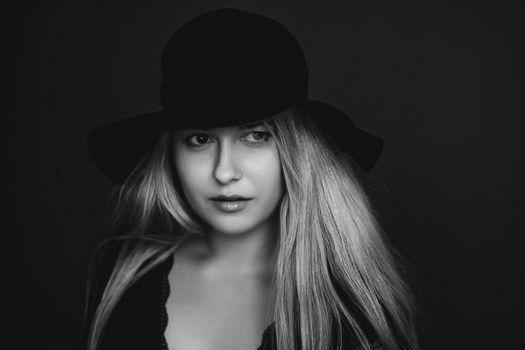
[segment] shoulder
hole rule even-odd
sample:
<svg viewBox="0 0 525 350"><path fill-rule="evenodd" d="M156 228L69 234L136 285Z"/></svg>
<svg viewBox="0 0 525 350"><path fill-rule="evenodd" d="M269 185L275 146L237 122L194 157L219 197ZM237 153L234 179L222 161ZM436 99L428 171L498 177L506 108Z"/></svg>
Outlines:
<svg viewBox="0 0 525 350"><path fill-rule="evenodd" d="M130 256L136 256L133 252L137 246L133 240L123 238L104 242L94 251L89 268L89 272L92 290L96 292L101 292L105 288L111 277L115 269L123 266L123 264L127 261ZM159 278L159 271L164 269L160 267L167 264L169 259L165 259L163 263L157 264L142 277L140 278L139 283L143 280L149 280L151 275L155 275ZM136 271L139 271L149 259L149 258L140 263L143 265Z"/></svg>
<svg viewBox="0 0 525 350"><path fill-rule="evenodd" d="M133 244L127 244L125 240L118 240L105 243L97 249L93 257L93 262L90 268L90 274L92 297L97 304L111 279L115 277L111 275L117 271L126 271L126 267L132 252L134 248ZM167 268L171 268L173 257L169 256L161 262L156 263L143 274L138 272L148 264L150 258L147 257L142 260L139 259L139 264L133 261L131 271L141 276L126 288L123 297L127 297L130 294L135 294L137 290L144 291L150 291L152 286L158 287Z"/></svg>
<svg viewBox="0 0 525 350"><path fill-rule="evenodd" d="M122 242L118 241L107 241L98 246L92 254L88 267L88 303L89 309L94 309L99 303L106 285L107 285L113 270L122 246Z"/></svg>
<svg viewBox="0 0 525 350"><path fill-rule="evenodd" d="M90 258L87 268L87 286L86 305L84 319L84 325L82 337L83 348L87 348L87 343L90 329L94 320L97 309L101 301L107 284L110 278L121 248L122 243L118 241L106 241L101 244L95 249Z"/></svg>
<svg viewBox="0 0 525 350"><path fill-rule="evenodd" d="M365 348L358 342L354 332L344 329L342 336L341 350L365 350ZM369 344L371 350L387 350L385 348L377 337ZM338 349L334 344L333 349Z"/></svg>
<svg viewBox="0 0 525 350"><path fill-rule="evenodd" d="M354 304L346 300L346 306L359 326L361 331L368 341L371 350L387 350L382 343L376 330L372 324L365 315L356 308ZM359 341L356 333L347 320L341 320L342 328L342 332L341 336L342 340L342 349L361 350L365 349Z"/></svg>
<svg viewBox="0 0 525 350"><path fill-rule="evenodd" d="M161 302L163 294L163 277L173 259L169 258L153 268L141 277L127 289L118 300L109 315L108 321L104 329L104 334L101 346L102 349L109 349L120 348L125 344L130 344L125 348L132 349L148 348L159 341L158 333L160 328L161 316ZM88 325L92 322L95 310L101 301L116 265L120 264L119 257L123 244L122 242L116 242L107 246L101 247L101 251L97 251L92 269L92 280L87 321ZM135 335L141 335L139 340Z"/></svg>

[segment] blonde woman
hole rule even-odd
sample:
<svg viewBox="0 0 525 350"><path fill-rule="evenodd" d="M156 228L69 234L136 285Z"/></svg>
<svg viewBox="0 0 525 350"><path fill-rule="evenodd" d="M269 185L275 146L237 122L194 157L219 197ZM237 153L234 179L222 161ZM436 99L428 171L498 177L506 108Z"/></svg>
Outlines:
<svg viewBox="0 0 525 350"><path fill-rule="evenodd" d="M115 237L103 243L94 258L97 263L88 290L86 348L90 350L113 349L205 350L382 349L417 349L412 298L374 216L362 184L365 173L371 169L381 153L382 140L359 128L337 108L308 98L308 71L303 54L295 38L279 23L263 16L232 9L220 9L201 15L176 30L163 52L161 98L164 110L126 119L93 130L87 139L91 155L103 173L119 185L115 211Z"/></svg>

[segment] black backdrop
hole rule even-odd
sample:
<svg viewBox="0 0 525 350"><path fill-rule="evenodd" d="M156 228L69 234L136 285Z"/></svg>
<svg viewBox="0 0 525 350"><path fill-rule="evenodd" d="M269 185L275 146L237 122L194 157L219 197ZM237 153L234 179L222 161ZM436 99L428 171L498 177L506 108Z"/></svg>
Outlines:
<svg viewBox="0 0 525 350"><path fill-rule="evenodd" d="M10 176L3 189L9 205L2 246L5 272L2 285L2 318L9 323L8 333L16 342L5 348L16 349L41 348L76 349L81 327L87 258L104 236L101 229L107 210L107 197L112 185L96 170L87 153L84 139L89 129L102 123L159 108L159 62L162 48L172 31L187 20L209 9L231 6L264 14L279 20L295 34L302 45L311 70L311 96L343 108L361 126L383 136L386 147L377 168L371 174L383 222L394 244L406 256L412 271L412 283L427 316L426 349L525 349L524 313L523 214L522 108L519 88L524 52L518 26L524 15L519 3L468 4L459 2L323 1L95 1L29 1L5 8L8 17L4 55L10 57L7 78L12 90L3 124L8 126L8 165L2 168Z"/></svg>

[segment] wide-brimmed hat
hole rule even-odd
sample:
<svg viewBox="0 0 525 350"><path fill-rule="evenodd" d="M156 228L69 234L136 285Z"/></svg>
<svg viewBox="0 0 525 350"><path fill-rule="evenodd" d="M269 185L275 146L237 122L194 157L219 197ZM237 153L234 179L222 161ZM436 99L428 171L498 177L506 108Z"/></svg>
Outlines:
<svg viewBox="0 0 525 350"><path fill-rule="evenodd" d="M380 155L383 145L382 139L357 127L348 116L333 106L308 98L308 88L309 74L304 55L297 41L287 29L275 20L259 15L235 9L219 9L200 15L182 26L170 38L164 50L161 61L162 79L160 94L163 110L139 115L101 126L91 131L88 136L88 147L93 160L105 175L118 184L122 184L141 159L151 152L161 131L168 129L201 129L245 124L272 116L290 107L299 107L331 137L342 151L348 152L366 173L373 167Z"/></svg>

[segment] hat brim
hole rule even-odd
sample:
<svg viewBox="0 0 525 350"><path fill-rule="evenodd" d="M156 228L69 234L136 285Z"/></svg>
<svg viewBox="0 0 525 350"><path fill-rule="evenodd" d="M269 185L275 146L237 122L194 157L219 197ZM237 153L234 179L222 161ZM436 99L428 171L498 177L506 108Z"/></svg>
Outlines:
<svg viewBox="0 0 525 350"><path fill-rule="evenodd" d="M377 162L382 152L384 143L381 138L360 128L343 112L334 106L319 101L309 100L303 106L304 110L311 119L317 122L317 124L341 151L349 153L356 162L360 165L364 172L369 172Z"/></svg>
<svg viewBox="0 0 525 350"><path fill-rule="evenodd" d="M380 156L383 146L382 139L357 127L348 116L338 109L330 105L310 99L306 99L295 104L279 105L247 110L229 111L216 114L212 117L203 116L193 117L177 115L170 111L164 110L143 114L100 126L92 130L87 137L88 150L93 160L100 170L113 182L119 185L123 183L140 160L152 150L161 132L168 129L209 128L230 126L248 123L269 117L293 106L300 107L320 126L342 151L348 152L362 168L366 172L371 170ZM207 120L204 127L202 120Z"/></svg>

